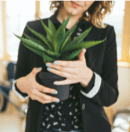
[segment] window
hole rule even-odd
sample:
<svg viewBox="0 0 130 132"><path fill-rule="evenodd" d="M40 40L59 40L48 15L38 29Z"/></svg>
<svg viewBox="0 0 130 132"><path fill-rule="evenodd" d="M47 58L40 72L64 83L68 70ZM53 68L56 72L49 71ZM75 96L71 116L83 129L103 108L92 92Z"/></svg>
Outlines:
<svg viewBox="0 0 130 132"><path fill-rule="evenodd" d="M40 3L40 12L41 16L39 17L43 18L41 19L46 18L52 15L53 14L50 10L50 8L49 10L50 4L51 2L46 0L46 1L41 0Z"/></svg>
<svg viewBox="0 0 130 132"><path fill-rule="evenodd" d="M0 30L1 28L0 32L0 59L17 61L18 48L19 46L20 41L13 33L17 35L21 36L23 32L23 30L28 21L30 21L38 19L40 19L36 17L38 16L43 19L46 18L50 17L53 13L54 12L51 12L49 8L51 3L50 1L45 1L42 0L38 1L0 1ZM130 2L128 1L115 1L115 4L110 15L108 13L105 17L103 21L104 23L112 25L114 27L116 34L117 48L117 52L118 62L121 61L128 62L128 57L130 57L130 47L128 43L130 43L130 39L128 38L129 34L127 27L124 26L127 21L127 23L129 22L125 19L128 18L130 22L130 18L128 12L127 14L128 10L130 13ZM130 24L126 24L129 28L130 28ZM126 56L126 51L128 52ZM129 41L125 41L129 39Z"/></svg>
<svg viewBox="0 0 130 132"><path fill-rule="evenodd" d="M124 22L123 24L124 20L124 13L125 5L125 1L115 1L115 4L110 15L109 14L105 16L104 20L103 22L111 25L114 26L114 27L116 34L117 50L117 54L118 60L121 60L122 42L122 38L123 28Z"/></svg>
<svg viewBox="0 0 130 132"><path fill-rule="evenodd" d="M15 37L16 36L12 33L16 33L14 34L21 36L23 32L23 30L28 21L33 20L35 20L35 1L31 1L31 3L30 5L30 1L26 1L26 3L25 5L25 1L7 1L5 2L6 6L6 34L7 46L7 50L6 48L8 55L9 55L11 60L17 60L18 49L20 41L19 39Z"/></svg>
<svg viewBox="0 0 130 132"><path fill-rule="evenodd" d="M0 30L0 58L3 58L3 52L4 54L3 45L3 39L2 30ZM2 5L0 1L0 29L2 29Z"/></svg>

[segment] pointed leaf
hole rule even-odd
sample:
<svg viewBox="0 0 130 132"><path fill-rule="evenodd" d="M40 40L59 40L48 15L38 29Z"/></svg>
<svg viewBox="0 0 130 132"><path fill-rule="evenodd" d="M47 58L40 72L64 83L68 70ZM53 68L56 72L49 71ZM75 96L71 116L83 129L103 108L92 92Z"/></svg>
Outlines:
<svg viewBox="0 0 130 132"><path fill-rule="evenodd" d="M74 44L76 45L72 45L70 46L69 44L67 48L66 46L66 48L62 53L66 54L64 53L71 51L75 49L78 49L83 47L84 48L89 48L96 45L101 43L107 39L105 38L104 40L94 41L95 40L91 41L87 41L80 43Z"/></svg>
<svg viewBox="0 0 130 132"><path fill-rule="evenodd" d="M49 40L52 44L53 33L51 31L41 19L40 18L41 23L47 34Z"/></svg>
<svg viewBox="0 0 130 132"><path fill-rule="evenodd" d="M49 18L48 20L48 24L49 28L53 34L53 36L56 31L56 29L53 23Z"/></svg>
<svg viewBox="0 0 130 132"><path fill-rule="evenodd" d="M22 43L25 47L29 49L40 56L43 57L43 53L41 51L37 50L34 48L23 42Z"/></svg>
<svg viewBox="0 0 130 132"><path fill-rule="evenodd" d="M85 31L80 35L77 37L72 41L68 44L68 46L65 46L63 50L60 52L65 52L63 51L67 49L65 48L69 46L70 47L72 47L70 46L77 44L75 43L80 43L88 34L90 31L92 27L92 25L90 28Z"/></svg>
<svg viewBox="0 0 130 132"><path fill-rule="evenodd" d="M51 57L56 57L56 58L60 57L60 53L56 53L49 50L45 50L44 52Z"/></svg>
<svg viewBox="0 0 130 132"><path fill-rule="evenodd" d="M67 46L71 41L71 36L66 43L67 43Z"/></svg>
<svg viewBox="0 0 130 132"><path fill-rule="evenodd" d="M65 32L66 25L67 25L71 15L69 15L69 17L65 20L63 22L55 33L53 39L53 43L55 51L56 52L58 52L59 48L63 41L64 40Z"/></svg>
<svg viewBox="0 0 130 132"><path fill-rule="evenodd" d="M63 49L65 45L68 45L68 43L67 43L72 34L76 28L78 23L76 21L76 23L70 30L69 29L65 35L63 43L61 46L60 51Z"/></svg>
<svg viewBox="0 0 130 132"><path fill-rule="evenodd" d="M55 60L55 59L49 56L44 52L43 53L43 60L45 64L48 62L54 62Z"/></svg>
<svg viewBox="0 0 130 132"><path fill-rule="evenodd" d="M47 49L47 47L44 43L39 40L35 39L34 38L27 35L28 34L23 33L25 37L26 37L30 40L31 40L40 45Z"/></svg>
<svg viewBox="0 0 130 132"><path fill-rule="evenodd" d="M62 59L65 60L72 60L78 55L80 55L78 54L82 51L83 47L75 51L70 54L63 57Z"/></svg>
<svg viewBox="0 0 130 132"><path fill-rule="evenodd" d="M46 37L41 34L30 28L29 28L28 24L27 27L33 34L39 38L44 42L45 42L45 43L51 51L53 51L52 46L50 45L52 45L48 40Z"/></svg>
<svg viewBox="0 0 130 132"><path fill-rule="evenodd" d="M39 45L36 43L32 41L25 38L20 37L14 34L14 35L20 39L21 39L21 41L25 42L25 43L34 48L38 50L43 51L45 50L44 47L43 47L40 45Z"/></svg>
<svg viewBox="0 0 130 132"><path fill-rule="evenodd" d="M24 42L31 47L37 50L43 52L47 52L45 53L53 57L60 57L60 53L56 53L51 51L48 49L49 50L45 49L44 50L44 46L43 48L42 46L38 44L33 41L29 40L25 38L20 37L16 35L14 36L19 37L17 38L21 39L22 42Z"/></svg>

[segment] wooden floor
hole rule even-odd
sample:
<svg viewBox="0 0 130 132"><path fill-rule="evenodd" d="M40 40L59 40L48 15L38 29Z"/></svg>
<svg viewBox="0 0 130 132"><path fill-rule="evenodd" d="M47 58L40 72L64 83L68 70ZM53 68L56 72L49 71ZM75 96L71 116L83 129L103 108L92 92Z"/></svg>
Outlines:
<svg viewBox="0 0 130 132"><path fill-rule="evenodd" d="M20 129L21 124L19 119L18 116L18 115L13 114L13 115L9 113L5 112L4 113L0 113L0 132L21 132Z"/></svg>
<svg viewBox="0 0 130 132"><path fill-rule="evenodd" d="M19 111L10 103L9 102L6 109L7 110L1 113L0 114L0 132L25 132L25 126L26 116L24 116L24 119L19 118L21 117ZM20 105L24 102L21 102L14 92L11 90L9 94L10 101L11 99L14 103L15 102L16 105L20 107ZM112 122L112 118L113 114L112 107L106 108L104 107L108 117L110 121L111 124Z"/></svg>
<svg viewBox="0 0 130 132"><path fill-rule="evenodd" d="M0 132L25 132L25 120L26 116L23 117L25 118L20 118L22 117L19 111L10 103L8 103L7 106L6 110L4 112L0 112ZM13 101L15 100L16 105L18 101L18 99L12 91L10 94L10 97L13 96Z"/></svg>
<svg viewBox="0 0 130 132"><path fill-rule="evenodd" d="M22 116L20 112L10 103L8 102L6 110L4 112L0 112L0 132L25 132L26 115L24 116ZM15 102L16 105L20 107L22 106L23 102L20 100L19 99L13 91L10 91L9 95L10 101L11 99L14 103ZM114 116L113 111L113 106L109 106L111 107L104 107L107 115L111 124L111 126L113 126L112 124L113 114ZM129 126L129 131L127 132L130 132L130 128ZM25 117L23 118L20 117Z"/></svg>

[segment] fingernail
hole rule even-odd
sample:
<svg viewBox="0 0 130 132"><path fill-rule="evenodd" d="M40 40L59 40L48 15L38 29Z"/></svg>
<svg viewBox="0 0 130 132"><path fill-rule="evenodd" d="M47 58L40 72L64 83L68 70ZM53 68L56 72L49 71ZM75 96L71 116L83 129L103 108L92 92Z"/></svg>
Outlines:
<svg viewBox="0 0 130 132"><path fill-rule="evenodd" d="M52 93L56 94L59 92L55 91Z"/></svg>
<svg viewBox="0 0 130 132"><path fill-rule="evenodd" d="M55 85L58 85L56 84L58 83L54 82Z"/></svg>
<svg viewBox="0 0 130 132"><path fill-rule="evenodd" d="M59 100L55 100L55 102L59 102Z"/></svg>
<svg viewBox="0 0 130 132"><path fill-rule="evenodd" d="M54 64L57 65L59 63L55 61Z"/></svg>
<svg viewBox="0 0 130 132"><path fill-rule="evenodd" d="M48 71L52 70L50 69L52 68L47 68Z"/></svg>
<svg viewBox="0 0 130 132"><path fill-rule="evenodd" d="M48 64L47 62L46 66L50 66L49 62Z"/></svg>
<svg viewBox="0 0 130 132"><path fill-rule="evenodd" d="M42 68L43 67L39 67L38 70L41 70Z"/></svg>

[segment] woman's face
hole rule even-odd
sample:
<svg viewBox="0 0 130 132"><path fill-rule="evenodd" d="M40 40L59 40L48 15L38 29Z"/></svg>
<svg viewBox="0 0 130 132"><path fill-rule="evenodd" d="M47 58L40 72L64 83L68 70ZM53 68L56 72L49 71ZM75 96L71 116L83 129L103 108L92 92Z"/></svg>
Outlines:
<svg viewBox="0 0 130 132"><path fill-rule="evenodd" d="M80 15L84 13L94 2L95 1L77 1L72 0L68 1L63 1L64 7L65 9L69 14L72 13L72 15ZM75 3L77 4L79 5L75 5Z"/></svg>

